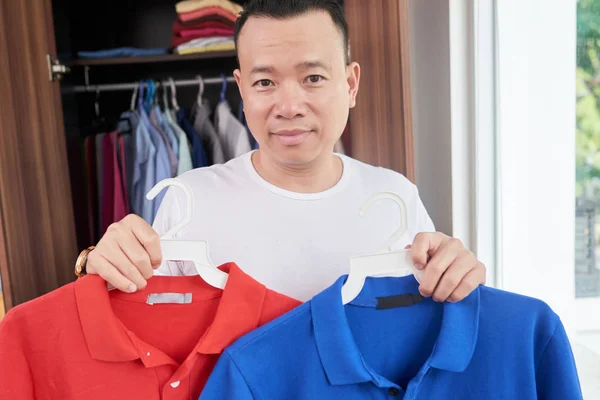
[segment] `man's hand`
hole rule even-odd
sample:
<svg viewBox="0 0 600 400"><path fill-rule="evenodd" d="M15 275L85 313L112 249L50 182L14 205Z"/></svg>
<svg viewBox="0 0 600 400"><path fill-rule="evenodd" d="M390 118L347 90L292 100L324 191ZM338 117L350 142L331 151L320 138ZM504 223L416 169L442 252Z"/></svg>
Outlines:
<svg viewBox="0 0 600 400"><path fill-rule="evenodd" d="M416 236L413 243L410 247L412 259L418 269L425 269L423 277L420 283L419 292L426 297L430 297L439 302L456 302L465 298L481 284L486 284L486 268L476 257L472 252L465 248L461 241L439 232L432 233L421 233Z"/></svg>
<svg viewBox="0 0 600 400"><path fill-rule="evenodd" d="M160 243L160 238L151 226L138 216L131 214L120 221L112 224L101 239L94 250L89 253L86 267L88 274L98 274L105 280L119 290L130 293L146 287L146 280L152 277L155 269L160 266L162 259Z"/></svg>

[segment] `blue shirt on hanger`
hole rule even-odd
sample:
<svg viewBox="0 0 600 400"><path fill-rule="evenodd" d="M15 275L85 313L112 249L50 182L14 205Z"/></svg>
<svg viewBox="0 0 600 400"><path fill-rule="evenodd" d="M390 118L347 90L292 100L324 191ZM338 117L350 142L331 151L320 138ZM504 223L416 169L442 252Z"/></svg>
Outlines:
<svg viewBox="0 0 600 400"><path fill-rule="evenodd" d="M543 399L570 400L583 398L569 341L559 318L543 301L482 286L459 303L438 303L418 295L418 283L413 276L398 278L368 278L360 295L347 306L342 305L341 288L347 276L342 276L331 286L308 302L240 339L223 352L201 395L200 400L287 399L457 399Z"/></svg>
<svg viewBox="0 0 600 400"><path fill-rule="evenodd" d="M131 197L131 203L132 211L150 224L153 222L154 214L153 202L146 199L146 193L156 184L156 148L152 139L146 123L143 122L140 114L136 112L136 117L138 121L135 133L135 160L133 172L133 187ZM128 114L121 114L123 116Z"/></svg>
<svg viewBox="0 0 600 400"><path fill-rule="evenodd" d="M176 113L177 121L178 125L182 128L188 137L192 145L192 155L193 167L197 168L209 166L208 158L204 146L200 137L193 127L189 120L185 117L185 111L181 108L179 108Z"/></svg>
<svg viewBox="0 0 600 400"><path fill-rule="evenodd" d="M157 183L164 179L170 178L172 177L170 160L167 146L159 132L156 130L151 122L147 113L143 106L142 98L142 94L140 94L140 99L138 103L138 112L140 116L140 121L139 125L144 125L149 134L150 139L156 149L156 153L154 158L155 172L154 178L151 186L145 188L145 192L143 194L145 202L149 202L145 197L148 191ZM144 219L150 224L152 224L156 215L161 202L164 197L166 191L161 191L152 201L152 213L149 222L144 215Z"/></svg>

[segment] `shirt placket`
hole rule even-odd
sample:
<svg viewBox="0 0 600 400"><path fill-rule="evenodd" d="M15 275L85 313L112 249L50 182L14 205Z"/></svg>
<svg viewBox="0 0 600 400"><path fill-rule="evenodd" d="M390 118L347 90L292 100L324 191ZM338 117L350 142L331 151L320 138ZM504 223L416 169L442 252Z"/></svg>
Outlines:
<svg viewBox="0 0 600 400"><path fill-rule="evenodd" d="M191 393L191 388L190 373L199 356L197 350L195 349L174 373L168 378L164 384L162 391L162 399L167 400L185 400L190 399Z"/></svg>

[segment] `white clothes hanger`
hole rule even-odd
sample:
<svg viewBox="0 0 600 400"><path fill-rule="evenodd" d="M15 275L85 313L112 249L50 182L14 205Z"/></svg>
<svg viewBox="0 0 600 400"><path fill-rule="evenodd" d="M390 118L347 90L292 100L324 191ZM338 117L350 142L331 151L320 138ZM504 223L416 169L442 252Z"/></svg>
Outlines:
<svg viewBox="0 0 600 400"><path fill-rule="evenodd" d="M134 89L130 103L130 111L134 111L135 109L135 103L139 88L139 83L135 85Z"/></svg>
<svg viewBox="0 0 600 400"><path fill-rule="evenodd" d="M164 261L188 261L193 262L199 275L211 286L223 289L227 283L228 274L216 268L210 259L208 242L199 240L180 240L176 238L180 231L192 221L193 213L193 194L189 187L176 179L172 178L168 178L159 182L148 192L146 196L148 200L152 200L165 188L169 186L174 186L183 190L186 197L186 212L183 220L174 226L165 233L160 240L162 255Z"/></svg>
<svg viewBox="0 0 600 400"><path fill-rule="evenodd" d="M416 269L410 255L410 250L392 250L392 246L406 233L408 227L407 218L407 208L405 203L401 197L397 194L392 192L383 192L373 196L363 205L359 211L360 217L364 216L373 203L382 199L389 199L395 202L400 208L401 222L400 226L386 242L381 250L374 254L363 255L350 258L350 271L347 279L342 288L342 301L344 305L349 303L356 298L361 291L367 277L398 277L407 276L413 274L419 282L423 272Z"/></svg>
<svg viewBox="0 0 600 400"><path fill-rule="evenodd" d="M179 110L179 106L176 97L177 97L176 88L174 81L172 77L168 77L170 78L168 79L171 87L171 100L173 108L175 111Z"/></svg>
<svg viewBox="0 0 600 400"><path fill-rule="evenodd" d="M197 104L200 106L202 106L202 102L205 84L204 85L204 81L201 75L197 75L197 77L199 84L199 89L197 97Z"/></svg>

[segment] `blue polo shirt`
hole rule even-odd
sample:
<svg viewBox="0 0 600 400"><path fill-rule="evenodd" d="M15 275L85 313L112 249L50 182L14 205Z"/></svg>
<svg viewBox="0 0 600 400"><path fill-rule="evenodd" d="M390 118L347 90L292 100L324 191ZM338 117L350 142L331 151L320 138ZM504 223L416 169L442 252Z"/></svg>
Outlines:
<svg viewBox="0 0 600 400"><path fill-rule="evenodd" d="M341 288L347 276L342 276L330 287L299 307L241 338L224 351L210 377L201 396L200 400L289 399L462 399L581 399L582 395L570 344L559 317L542 301L483 286L475 290L463 301L456 303L436 303L431 299L418 296L418 284L414 277L392 278L368 278L360 295L348 305L342 305ZM397 306L397 302L414 305Z"/></svg>

